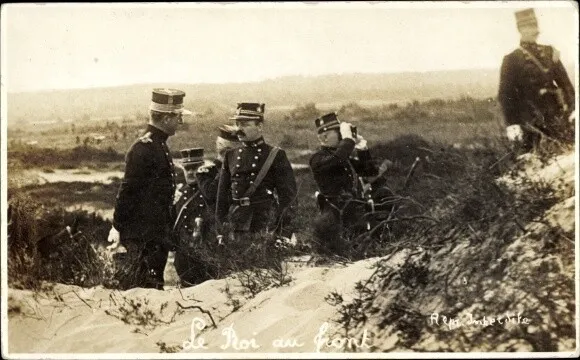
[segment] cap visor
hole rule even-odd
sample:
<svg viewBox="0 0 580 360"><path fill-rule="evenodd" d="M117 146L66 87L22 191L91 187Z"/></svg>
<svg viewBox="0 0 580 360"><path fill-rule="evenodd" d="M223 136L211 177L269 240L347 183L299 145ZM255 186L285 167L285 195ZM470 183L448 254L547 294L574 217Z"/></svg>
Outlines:
<svg viewBox="0 0 580 360"><path fill-rule="evenodd" d="M185 109L181 109L180 112L183 115L192 115L193 113L189 110Z"/></svg>

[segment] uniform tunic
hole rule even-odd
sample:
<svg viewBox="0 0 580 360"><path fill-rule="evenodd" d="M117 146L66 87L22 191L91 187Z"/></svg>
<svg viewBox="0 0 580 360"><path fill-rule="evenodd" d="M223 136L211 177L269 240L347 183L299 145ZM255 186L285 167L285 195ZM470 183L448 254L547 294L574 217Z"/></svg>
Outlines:
<svg viewBox="0 0 580 360"><path fill-rule="evenodd" d="M175 174L173 161L166 143L168 135L153 126L148 125L146 134L137 140L131 147L126 155L125 175L117 194L113 221L115 228L120 232L121 242L127 249L124 273L119 273L121 286L126 288L135 287L153 287L162 288L163 280L163 273L169 249L168 244L170 237L170 228L173 223L174 212L173 205L173 197L175 190Z"/></svg>
<svg viewBox="0 0 580 360"><path fill-rule="evenodd" d="M357 150L358 158L350 157L355 147L355 142L351 139L342 139L337 148L329 147L323 147L310 158L310 166L315 180L322 194L329 198L333 198L343 196L360 197L361 193L360 184L358 180L358 176L377 176L378 170L373 161L369 150Z"/></svg>
<svg viewBox="0 0 580 360"><path fill-rule="evenodd" d="M566 127L567 119L560 123L556 118L566 116L561 105L566 104L570 112L574 107L575 99L574 88L561 62L558 58L557 51L550 46L540 45L535 43L521 42L520 47L504 57L501 68L498 98L503 110L505 120L508 125L516 124L521 125L528 123L538 128L550 136L557 136L563 132L568 132L573 140L573 128L562 129L562 125ZM525 131L525 146L529 149L537 136ZM558 101L556 89L561 89L562 101ZM535 63L532 56L538 60L539 64Z"/></svg>
<svg viewBox="0 0 580 360"><path fill-rule="evenodd" d="M199 283L215 276L208 264L204 263L204 252L210 251L217 246L217 242L214 230L214 216L213 207L211 207L197 184L190 185L186 184L180 189L181 195L176 203L177 217L173 227L177 240L174 265L179 276L183 283L192 285Z"/></svg>
<svg viewBox="0 0 580 360"><path fill-rule="evenodd" d="M310 167L317 185L324 200L319 203L321 213L314 221L314 235L318 242L320 251L330 250L335 253L339 253L344 245L343 231L356 231L350 227L356 223L364 211L364 206L348 201L350 199L362 199L362 189L358 176L376 176L379 172L373 161L369 150L357 150L356 157L351 156L356 145L353 139L343 139L336 148L323 146L319 151L312 155L310 162Z"/></svg>
<svg viewBox="0 0 580 360"><path fill-rule="evenodd" d="M216 201L217 197L219 178L219 173L222 166L222 162L216 159L211 165L201 167L196 173L196 178L200 188L201 192L207 203L211 206L215 206Z"/></svg>
<svg viewBox="0 0 580 360"><path fill-rule="evenodd" d="M221 223L229 219L230 224L234 231L251 232L257 232L276 229L281 230L290 221L288 211L297 194L295 177L290 163L284 150L279 150L268 172L251 197L249 206L242 206L239 201L244 195L248 188L254 181L273 147L265 143L265 139L261 138L251 142L244 142L242 147L229 150L225 154L219 179L216 209L216 219ZM277 203L274 197L275 192L277 196Z"/></svg>

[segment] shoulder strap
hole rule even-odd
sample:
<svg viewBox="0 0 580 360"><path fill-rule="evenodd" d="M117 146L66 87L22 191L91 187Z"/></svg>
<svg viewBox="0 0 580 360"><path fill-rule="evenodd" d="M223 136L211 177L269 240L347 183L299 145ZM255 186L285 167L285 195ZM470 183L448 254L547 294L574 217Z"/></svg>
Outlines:
<svg viewBox="0 0 580 360"><path fill-rule="evenodd" d="M190 202L199 195L200 191L200 189L198 189L181 207L180 211L175 220L174 226L173 227L173 231L176 231L181 221L180 220L184 210L185 210L187 205L189 205Z"/></svg>
<svg viewBox="0 0 580 360"><path fill-rule="evenodd" d="M530 52L521 46L520 45L520 50L531 59L534 64L545 74L546 74L549 72L549 68L544 67L540 61Z"/></svg>
<svg viewBox="0 0 580 360"><path fill-rule="evenodd" d="M269 170L280 148L276 147L273 147L268 156L264 164L260 170L255 180L249 187L243 196L249 198L255 192L257 188L260 184Z"/></svg>

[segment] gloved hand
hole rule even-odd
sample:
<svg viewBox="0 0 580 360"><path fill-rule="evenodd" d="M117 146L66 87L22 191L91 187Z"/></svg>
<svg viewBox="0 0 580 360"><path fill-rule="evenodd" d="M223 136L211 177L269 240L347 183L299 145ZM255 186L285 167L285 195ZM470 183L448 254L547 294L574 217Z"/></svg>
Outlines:
<svg viewBox="0 0 580 360"><path fill-rule="evenodd" d="M108 237L108 242L113 243L107 247L107 250L113 250L120 246L120 233L116 230L114 226L113 226L110 231Z"/></svg>
<svg viewBox="0 0 580 360"><path fill-rule="evenodd" d="M342 139L346 139L348 138L353 139L351 128L351 124L346 122L342 122L341 124L340 122L340 132Z"/></svg>
<svg viewBox="0 0 580 360"><path fill-rule="evenodd" d="M506 128L506 134L509 140L512 141L522 141L523 139L523 131L521 127L522 126L515 124L517 125L511 125Z"/></svg>
<svg viewBox="0 0 580 360"><path fill-rule="evenodd" d="M366 150L368 149L367 142L362 136L358 135L357 136L355 142L355 149L360 150Z"/></svg>
<svg viewBox="0 0 580 360"><path fill-rule="evenodd" d="M178 184L176 187L176 188L173 199L173 205L175 205L178 201L183 193L179 190L183 187L183 184Z"/></svg>

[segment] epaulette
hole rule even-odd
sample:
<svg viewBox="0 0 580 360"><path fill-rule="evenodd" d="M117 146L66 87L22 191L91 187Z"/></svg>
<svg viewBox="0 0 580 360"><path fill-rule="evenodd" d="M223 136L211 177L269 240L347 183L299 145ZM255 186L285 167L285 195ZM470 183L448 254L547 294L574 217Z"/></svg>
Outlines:
<svg viewBox="0 0 580 360"><path fill-rule="evenodd" d="M140 142L144 143L148 143L152 142L151 135L153 134L150 132L148 132L146 133L138 139Z"/></svg>
<svg viewBox="0 0 580 360"><path fill-rule="evenodd" d="M556 49L553 47L551 47L553 52L552 55L552 59L554 63L557 63L560 59L560 52Z"/></svg>

